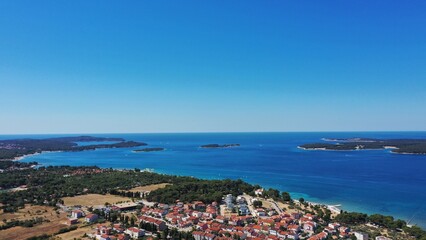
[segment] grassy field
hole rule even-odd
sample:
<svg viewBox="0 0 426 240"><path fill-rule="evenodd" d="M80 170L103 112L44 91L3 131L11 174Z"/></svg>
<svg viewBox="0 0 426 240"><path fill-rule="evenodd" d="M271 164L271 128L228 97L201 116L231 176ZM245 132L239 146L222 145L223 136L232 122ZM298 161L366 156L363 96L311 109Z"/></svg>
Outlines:
<svg viewBox="0 0 426 240"><path fill-rule="evenodd" d="M5 213L1 212L0 215L0 225L4 225L3 221L6 220L8 221L13 220L27 220L39 217L41 217L45 219L53 220L60 219L66 216L66 214L64 213L60 213L58 214L55 210L54 212L53 207L43 206L33 205L35 206L27 205L24 207L26 208L20 209L16 212L12 213Z"/></svg>
<svg viewBox="0 0 426 240"><path fill-rule="evenodd" d="M129 198L112 195L106 194L108 195L94 194L86 194L88 195L83 195L71 197L67 197L63 198L64 204L64 205L69 206L79 205L86 206L92 206L103 205L107 202L111 204L112 204L120 202L126 202L132 200Z"/></svg>
<svg viewBox="0 0 426 240"><path fill-rule="evenodd" d="M1 213L0 216L1 224L3 224L3 219L9 220L24 220L41 217L51 222L43 222L43 223L30 228L19 227L15 227L0 231L0 239L26 239L30 237L37 236L44 234L53 234L57 232L62 228L66 227L68 226L64 224L67 218L65 212L56 213L52 207L42 206L34 206L26 205L24 209L20 209L14 213Z"/></svg>
<svg viewBox="0 0 426 240"><path fill-rule="evenodd" d="M134 189L130 189L131 192L138 192L149 191L153 191L161 188L165 188L168 185L172 185L168 183L162 183L160 184L156 184L143 186L132 188Z"/></svg>
<svg viewBox="0 0 426 240"><path fill-rule="evenodd" d="M278 206L282 209L285 208L286 210L284 211L291 214L292 213L296 213L300 212L299 210L295 208L291 209L289 204L280 202L277 202ZM303 210L304 208L302 204Z"/></svg>
<svg viewBox="0 0 426 240"><path fill-rule="evenodd" d="M267 208L267 209L272 208L271 203L263 199L260 199L262 203L262 207Z"/></svg>
<svg viewBox="0 0 426 240"><path fill-rule="evenodd" d="M54 239L57 240L63 240L80 239L89 239L88 237L84 238L83 237L84 234L86 233L90 233L95 231L93 227L92 226L89 226L85 227L79 228L73 231L57 235L56 235Z"/></svg>
<svg viewBox="0 0 426 240"><path fill-rule="evenodd" d="M67 227L67 225L61 223L64 221L54 221L56 222L45 223L29 228L19 227L15 227L0 231L0 239L15 239L17 240L22 239L26 239L31 237L38 236L45 234L51 235L57 232L62 228Z"/></svg>

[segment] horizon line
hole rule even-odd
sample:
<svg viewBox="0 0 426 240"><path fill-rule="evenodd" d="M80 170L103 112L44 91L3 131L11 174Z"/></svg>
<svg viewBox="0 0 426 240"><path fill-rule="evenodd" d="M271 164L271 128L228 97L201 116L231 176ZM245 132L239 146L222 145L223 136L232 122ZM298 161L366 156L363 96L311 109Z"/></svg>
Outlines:
<svg viewBox="0 0 426 240"><path fill-rule="evenodd" d="M91 134L95 135L100 134L104 135L107 134L113 134L111 135L118 134L210 134L214 133L221 134L244 133L371 133L378 132L376 133L408 132L426 132L426 130L325 130L323 131L193 131L189 131L183 132L185 131L169 132L94 132L90 133L88 132L60 133L4 133L0 133L0 136L15 135L91 135Z"/></svg>

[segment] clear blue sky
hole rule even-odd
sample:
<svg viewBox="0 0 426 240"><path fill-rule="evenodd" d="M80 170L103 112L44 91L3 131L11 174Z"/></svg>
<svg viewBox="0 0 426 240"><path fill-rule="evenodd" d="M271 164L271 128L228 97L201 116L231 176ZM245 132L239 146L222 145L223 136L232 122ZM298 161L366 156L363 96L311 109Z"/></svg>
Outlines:
<svg viewBox="0 0 426 240"><path fill-rule="evenodd" d="M0 134L16 133L180 132L243 131L323 131L426 130L426 1L336 1L86 1L42 1L2 0L0 6Z"/></svg>

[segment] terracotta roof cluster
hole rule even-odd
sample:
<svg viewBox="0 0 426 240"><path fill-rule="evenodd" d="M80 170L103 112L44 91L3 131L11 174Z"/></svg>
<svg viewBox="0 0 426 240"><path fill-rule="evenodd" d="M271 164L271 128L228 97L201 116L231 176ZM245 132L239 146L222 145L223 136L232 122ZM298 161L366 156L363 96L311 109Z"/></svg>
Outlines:
<svg viewBox="0 0 426 240"><path fill-rule="evenodd" d="M151 217L143 215L141 217L140 215L138 219L142 222L145 222L152 223L158 226L159 225L165 222L162 220L161 220Z"/></svg>

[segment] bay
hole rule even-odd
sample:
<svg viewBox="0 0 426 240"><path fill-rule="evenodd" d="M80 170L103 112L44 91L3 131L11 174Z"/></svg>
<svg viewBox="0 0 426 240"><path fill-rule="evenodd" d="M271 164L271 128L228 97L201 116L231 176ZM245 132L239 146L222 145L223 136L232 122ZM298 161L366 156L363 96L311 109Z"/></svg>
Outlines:
<svg viewBox="0 0 426 240"><path fill-rule="evenodd" d="M341 151L308 151L296 148L301 144L321 141L321 138L346 138L355 137L378 138L426 138L426 132L296 132L294 133L194 133L152 134L89 134L93 136L120 137L130 140L146 142L151 147L164 147L165 151L151 152L132 152L135 148L120 148L78 152L59 152L45 153L26 157L23 161L36 161L44 165L70 165L74 166L91 165L108 168L129 169L136 168L143 169L147 168L159 173L191 176L208 179L242 179L250 183L290 192L294 198L302 197L310 201L328 204L341 204L344 210L391 215L426 228L425 208L426 198L426 155L395 154L387 150ZM200 148L201 145L213 143L224 144L239 143L241 147L208 149ZM20 138L24 137L43 138L66 135L1 135L0 139Z"/></svg>

